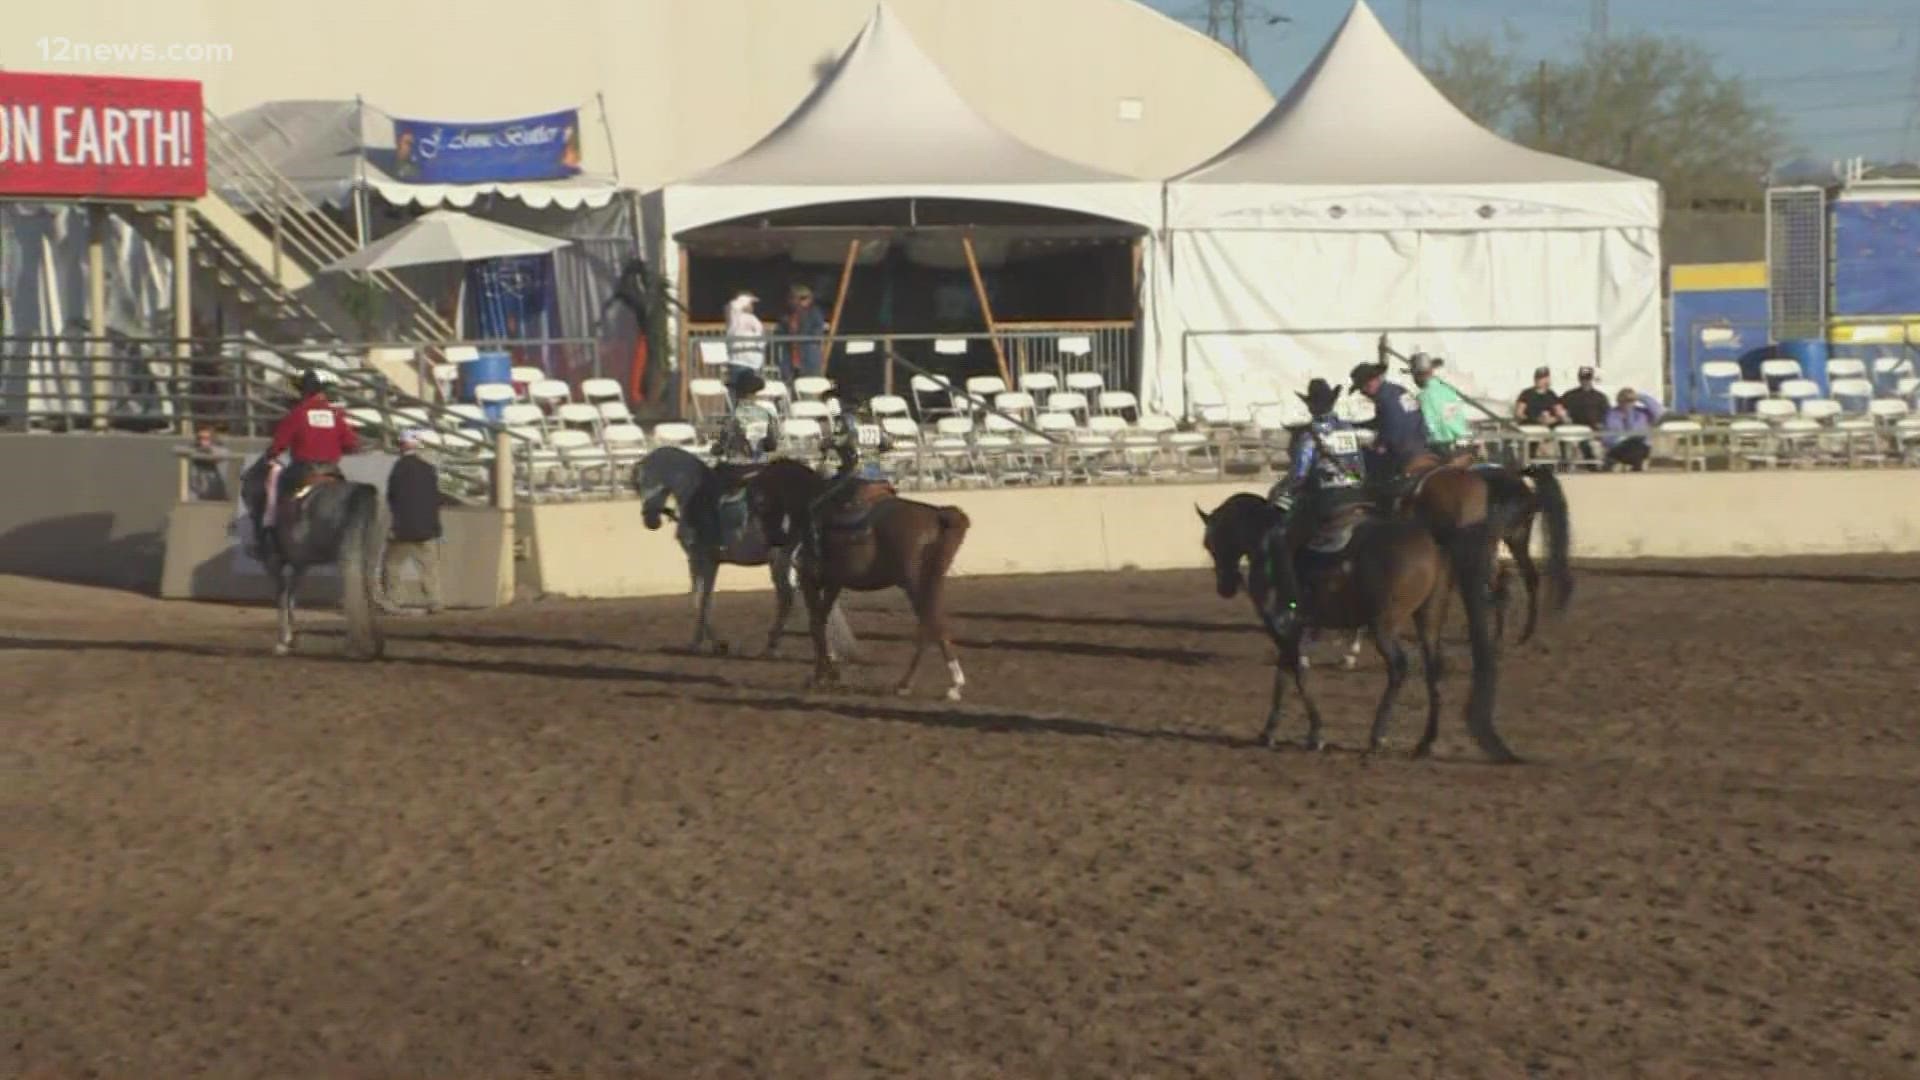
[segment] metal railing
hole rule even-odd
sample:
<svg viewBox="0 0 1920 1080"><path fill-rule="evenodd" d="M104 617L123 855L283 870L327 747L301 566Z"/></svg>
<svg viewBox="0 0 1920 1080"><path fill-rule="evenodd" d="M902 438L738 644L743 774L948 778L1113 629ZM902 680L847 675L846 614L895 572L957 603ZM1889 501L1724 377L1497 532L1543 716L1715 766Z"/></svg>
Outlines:
<svg viewBox="0 0 1920 1080"><path fill-rule="evenodd" d="M1134 323L1130 321L1038 321L1001 324L995 332L937 333L904 332L877 334L845 332L835 337L772 335L757 339L728 339L723 324L688 323L684 368L692 379L730 363L732 355L759 351L766 367L784 371L792 366L791 358L812 345L822 350L828 375L868 393L899 393L908 382L903 367L890 361L895 356L957 380L972 375L998 375L1003 358L1010 386L1017 387L1025 374L1052 374L1064 382L1067 374L1098 373L1107 389L1138 390Z"/></svg>
<svg viewBox="0 0 1920 1080"><path fill-rule="evenodd" d="M1602 335L1597 323L1569 323L1509 326L1454 325L1303 328L1255 330L1188 330L1181 335L1180 362L1188 417L1196 416L1202 408L1239 403L1243 406L1287 402L1316 374L1340 385L1356 362L1375 359L1379 337L1386 333L1403 352L1423 351L1449 359L1445 374L1457 391L1503 416L1511 410L1511 394L1527 383L1527 373L1544 363L1569 381L1578 367L1602 363ZM1494 387L1476 375L1489 368L1518 372Z"/></svg>
<svg viewBox="0 0 1920 1080"><path fill-rule="evenodd" d="M289 255L317 277L320 268L358 250L360 244L213 113L204 112L210 186L242 212L260 221L273 243L273 265L269 269L276 283L282 280L279 259ZM365 283L400 306L403 332L419 340L442 340L457 337L455 329L427 303L390 272L377 271L341 276Z"/></svg>

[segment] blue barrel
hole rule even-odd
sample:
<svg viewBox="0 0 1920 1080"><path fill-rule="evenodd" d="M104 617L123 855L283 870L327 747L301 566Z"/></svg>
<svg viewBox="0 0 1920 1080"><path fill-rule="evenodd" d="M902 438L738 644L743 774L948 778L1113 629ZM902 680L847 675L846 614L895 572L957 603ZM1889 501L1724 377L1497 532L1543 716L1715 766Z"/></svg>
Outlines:
<svg viewBox="0 0 1920 1080"><path fill-rule="evenodd" d="M1829 392L1827 370L1830 351L1828 342L1823 339L1791 339L1778 342L1777 353L1780 357L1795 360L1799 363L1802 377L1813 381L1819 386L1822 396Z"/></svg>
<svg viewBox="0 0 1920 1080"><path fill-rule="evenodd" d="M475 402L475 388L487 383L511 384L512 358L510 352L503 350L482 350L475 358L458 362L460 393L461 400ZM487 406L489 419L499 421L504 405Z"/></svg>

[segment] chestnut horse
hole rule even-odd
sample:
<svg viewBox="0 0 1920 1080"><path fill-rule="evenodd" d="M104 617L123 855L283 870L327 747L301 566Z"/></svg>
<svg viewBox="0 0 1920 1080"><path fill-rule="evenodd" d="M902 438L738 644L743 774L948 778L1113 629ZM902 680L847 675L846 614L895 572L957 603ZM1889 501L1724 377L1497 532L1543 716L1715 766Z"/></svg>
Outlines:
<svg viewBox="0 0 1920 1080"><path fill-rule="evenodd" d="M1409 672L1410 662L1400 637L1411 629L1418 638L1428 695L1427 724L1412 756L1428 756L1438 734L1442 664L1439 614L1450 584L1458 584L1467 612L1473 662L1467 729L1488 757L1502 764L1519 760L1493 729L1498 656L1490 634L1485 531L1498 526L1490 522L1459 531L1451 548L1441 550L1426 523L1394 518L1355 506L1347 542L1337 554L1302 570L1306 620L1280 627L1271 560L1277 557L1285 512L1260 496L1237 493L1210 513L1196 509L1205 527L1204 544L1213 561L1219 595L1229 600L1245 587L1261 623L1278 648L1271 703L1260 741L1274 746L1288 677L1297 685L1308 713L1307 749L1322 749L1321 716L1308 691L1300 641L1308 627L1368 631L1386 664L1388 680L1370 731L1369 754L1384 748L1394 705Z"/></svg>
<svg viewBox="0 0 1920 1080"><path fill-rule="evenodd" d="M803 462L784 459L765 464L748 482L748 497L768 543L778 546L794 545L798 551L798 575L815 647L815 686L832 686L839 681L838 663L827 646L826 621L843 590L874 591L898 587L906 593L918 623L913 657L896 690L908 695L926 646L938 642L952 678L946 698L958 701L966 680L948 632L943 600L945 578L971 524L963 511L900 498L884 483L866 483L854 492L850 507L830 512L821 526L818 552L808 538L814 535L813 506L826 489L827 480Z"/></svg>

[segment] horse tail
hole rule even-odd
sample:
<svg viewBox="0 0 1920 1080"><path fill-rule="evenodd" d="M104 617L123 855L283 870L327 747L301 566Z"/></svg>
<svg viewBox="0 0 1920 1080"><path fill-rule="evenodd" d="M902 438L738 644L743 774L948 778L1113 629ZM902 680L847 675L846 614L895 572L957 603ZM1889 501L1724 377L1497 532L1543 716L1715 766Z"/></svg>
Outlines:
<svg viewBox="0 0 1920 1080"><path fill-rule="evenodd" d="M347 648L352 655L362 659L377 659L383 651L383 642L375 616L380 543L378 494L372 485L352 483L347 495L340 539L339 562L343 587L343 607L347 625Z"/></svg>
<svg viewBox="0 0 1920 1080"><path fill-rule="evenodd" d="M927 630L944 638L947 632L943 598L946 578L970 527L970 518L958 507L935 507L935 518L938 532L922 572L921 592Z"/></svg>
<svg viewBox="0 0 1920 1080"><path fill-rule="evenodd" d="M1485 754L1498 763L1519 761L1493 727L1498 681L1498 648L1492 632L1492 565L1486 554L1494 539L1503 534L1513 511L1508 504L1500 503L1490 507L1488 521L1459 530L1448 547L1455 580L1465 611L1472 656L1472 681L1467 713L1467 730Z"/></svg>
<svg viewBox="0 0 1920 1080"><path fill-rule="evenodd" d="M1554 586L1553 612L1564 613L1569 607L1574 587L1574 581L1570 566L1570 508L1563 489L1550 465L1533 465L1525 469L1526 476L1534 481L1537 500L1547 528L1547 573Z"/></svg>

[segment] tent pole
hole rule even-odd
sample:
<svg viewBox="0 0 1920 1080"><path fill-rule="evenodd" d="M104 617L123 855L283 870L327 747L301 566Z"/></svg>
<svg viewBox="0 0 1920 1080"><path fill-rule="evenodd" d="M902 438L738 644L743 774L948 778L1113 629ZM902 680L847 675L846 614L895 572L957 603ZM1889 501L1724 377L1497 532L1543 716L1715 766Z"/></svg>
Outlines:
<svg viewBox="0 0 1920 1080"><path fill-rule="evenodd" d="M88 247L88 307L92 381L92 395L94 403L93 427L103 430L107 425L111 409L109 376L112 363L106 337L108 332L105 245L108 219L106 208L99 204L89 204L88 209L89 230Z"/></svg>
<svg viewBox="0 0 1920 1080"><path fill-rule="evenodd" d="M859 239L850 240L840 277L822 353L822 374L825 375L830 367L833 347L836 339L860 246Z"/></svg>
<svg viewBox="0 0 1920 1080"><path fill-rule="evenodd" d="M963 232L961 236L963 249L1002 381L1010 388L1013 384L1005 354L979 266L971 232Z"/></svg>
<svg viewBox="0 0 1920 1080"><path fill-rule="evenodd" d="M679 249L679 272L677 284L684 303L678 321L678 347L675 366L679 375L678 383L679 415L684 418L690 410L690 378L693 360L689 355L691 311L684 306L691 299L690 278L690 251L682 245Z"/></svg>

